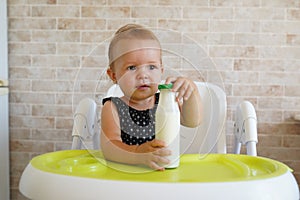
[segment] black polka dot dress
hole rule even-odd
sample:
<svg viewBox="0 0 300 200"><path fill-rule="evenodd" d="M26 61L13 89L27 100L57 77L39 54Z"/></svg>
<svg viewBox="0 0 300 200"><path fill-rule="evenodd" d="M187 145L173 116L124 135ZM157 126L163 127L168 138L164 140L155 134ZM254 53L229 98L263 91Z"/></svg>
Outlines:
<svg viewBox="0 0 300 200"><path fill-rule="evenodd" d="M103 99L103 105L107 101L112 101L117 109L120 121L121 135L122 142L131 145L139 145L152 140L155 138L155 114L159 98L159 93L156 93L155 98L155 103L153 108L145 110L137 110L129 106L118 97L110 97Z"/></svg>

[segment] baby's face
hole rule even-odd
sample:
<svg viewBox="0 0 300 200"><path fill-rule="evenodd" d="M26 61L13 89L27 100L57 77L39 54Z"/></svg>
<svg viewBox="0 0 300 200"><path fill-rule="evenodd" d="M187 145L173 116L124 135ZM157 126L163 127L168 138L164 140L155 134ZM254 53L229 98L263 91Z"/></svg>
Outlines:
<svg viewBox="0 0 300 200"><path fill-rule="evenodd" d="M131 99L138 100L142 100L151 96L157 91L157 87L161 80L163 69L161 63L161 50L159 46L156 41L152 40L123 40L118 43L116 52L115 53L120 56L114 61L113 68L114 77L122 90L125 96Z"/></svg>

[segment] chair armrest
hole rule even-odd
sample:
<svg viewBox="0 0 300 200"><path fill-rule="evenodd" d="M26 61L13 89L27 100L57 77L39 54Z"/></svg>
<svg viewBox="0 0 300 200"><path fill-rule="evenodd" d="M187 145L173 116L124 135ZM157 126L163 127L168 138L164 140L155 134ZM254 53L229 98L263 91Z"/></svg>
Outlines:
<svg viewBox="0 0 300 200"><path fill-rule="evenodd" d="M258 142L257 131L257 119L255 110L253 105L248 101L244 101L237 106L235 123L234 126L234 134L235 138L234 147L234 153L239 154L241 145L242 144L247 146L247 154L250 155L256 156L257 155L256 150L256 143Z"/></svg>

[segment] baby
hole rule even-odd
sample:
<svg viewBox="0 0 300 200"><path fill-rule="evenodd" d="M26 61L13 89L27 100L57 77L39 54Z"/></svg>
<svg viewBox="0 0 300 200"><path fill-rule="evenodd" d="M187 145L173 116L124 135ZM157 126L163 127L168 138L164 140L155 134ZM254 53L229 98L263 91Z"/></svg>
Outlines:
<svg viewBox="0 0 300 200"><path fill-rule="evenodd" d="M162 63L162 55L160 43L153 32L139 25L133 24L129 24L120 28L115 34L109 46L109 66L107 73L111 80L116 84L118 84L124 95L121 97L110 97L103 100L103 106L101 116L101 148L106 159L113 161L129 164L140 164L145 165L155 170L165 170L162 166L170 162L166 157L172 153L166 146L163 141L155 139L155 114L159 98L158 85L161 81L164 69ZM192 80L184 77L168 77L165 81L166 84L173 83L173 91L177 93L177 100L181 115L181 124L188 127L195 127L200 125L202 116L202 105L200 96L197 87Z"/></svg>

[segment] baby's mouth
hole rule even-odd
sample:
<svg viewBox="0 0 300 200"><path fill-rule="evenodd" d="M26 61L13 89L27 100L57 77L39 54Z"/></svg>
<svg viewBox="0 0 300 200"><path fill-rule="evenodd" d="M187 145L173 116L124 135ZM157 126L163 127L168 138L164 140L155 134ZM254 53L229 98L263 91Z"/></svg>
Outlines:
<svg viewBox="0 0 300 200"><path fill-rule="evenodd" d="M150 85L146 84L142 84L144 85L140 85L136 88L141 89L145 89L150 87Z"/></svg>

